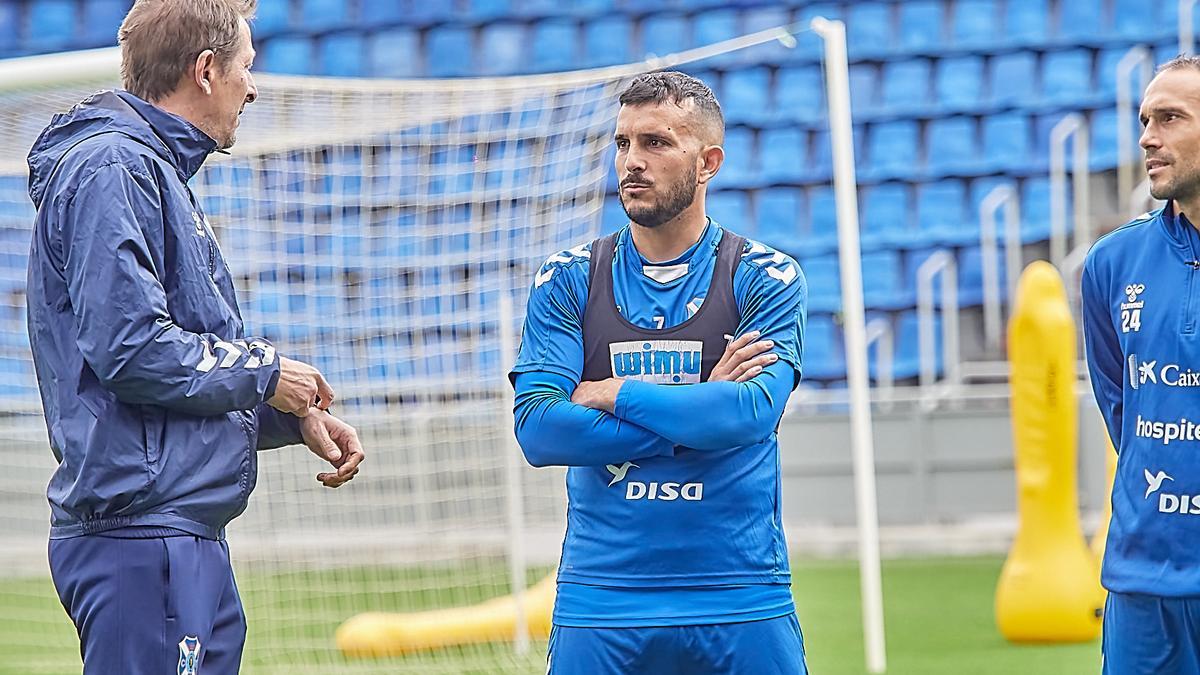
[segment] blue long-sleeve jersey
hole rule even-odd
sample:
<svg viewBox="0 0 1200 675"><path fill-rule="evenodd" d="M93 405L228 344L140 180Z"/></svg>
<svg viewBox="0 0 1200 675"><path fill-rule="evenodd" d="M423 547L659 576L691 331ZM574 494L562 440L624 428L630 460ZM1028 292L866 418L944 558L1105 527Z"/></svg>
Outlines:
<svg viewBox="0 0 1200 675"><path fill-rule="evenodd" d="M1200 595L1200 460L1200 234L1186 219L1167 208L1140 218L1098 240L1086 259L1082 280L1084 324L1088 366L1096 399L1119 457L1112 495L1112 513L1102 574L1103 586L1114 592L1183 597Z"/></svg>
<svg viewBox="0 0 1200 675"><path fill-rule="evenodd" d="M564 546L555 623L580 626L696 624L771 618L792 611L789 567L779 508L779 462L775 428L800 373L806 287L798 265L792 259L755 242L748 242L733 273L733 294L741 320L737 334L759 329L781 359L747 383L711 382L670 386L630 380L623 383L613 414L577 406L569 400L584 367L583 317L588 301L590 247L586 245L551 256L535 277L516 367L516 434L532 465L568 465L568 531ZM699 310L710 287L722 228L711 223L697 244L674 261L652 265L635 252L628 228L620 232L613 264L613 297L624 319L641 328L664 329L683 323ZM583 506L600 517L576 518L575 513ZM595 482L595 467L601 467L610 481Z"/></svg>

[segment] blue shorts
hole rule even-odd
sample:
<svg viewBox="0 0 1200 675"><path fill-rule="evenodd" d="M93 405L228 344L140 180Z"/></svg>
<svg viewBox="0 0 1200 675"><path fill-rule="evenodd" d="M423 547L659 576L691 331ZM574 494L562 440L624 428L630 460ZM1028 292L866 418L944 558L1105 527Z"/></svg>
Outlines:
<svg viewBox="0 0 1200 675"><path fill-rule="evenodd" d="M1104 675L1200 675L1200 598L1174 598L1133 594L1109 593L1105 606L1102 649Z"/></svg>
<svg viewBox="0 0 1200 675"><path fill-rule="evenodd" d="M777 618L741 623L679 626L625 628L592 628L553 626L548 651L548 675L700 675L720 673L730 675L807 675L802 634L796 613Z"/></svg>
<svg viewBox="0 0 1200 675"><path fill-rule="evenodd" d="M233 675L238 672L246 633L246 622L232 572L226 543L187 535L152 538L120 538L93 535L51 540L49 547L50 568L60 600L78 630L84 675L175 675Z"/></svg>

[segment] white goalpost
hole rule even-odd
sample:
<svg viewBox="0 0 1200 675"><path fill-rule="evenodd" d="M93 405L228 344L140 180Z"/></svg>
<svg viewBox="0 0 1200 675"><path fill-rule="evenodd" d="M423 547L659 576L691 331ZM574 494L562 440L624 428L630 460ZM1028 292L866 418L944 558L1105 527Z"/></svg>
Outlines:
<svg viewBox="0 0 1200 675"><path fill-rule="evenodd" d="M603 222L618 93L633 75L666 67L706 68L706 59L777 40L793 44L798 27L780 27L691 51L621 67L537 76L403 81L259 75L260 100L245 110L238 143L228 155L213 155L192 182L232 270L249 334L267 336L285 354L319 367L338 393L337 412L358 427L369 454L359 479L337 491L324 490L314 479L320 462L300 447L259 453L259 481L246 512L229 527L230 545L250 627L243 666L246 673L380 673L542 672L544 653L519 619L506 642L476 641L441 649L417 649L380 661L348 658L337 650L333 634L342 621L362 612L410 612L467 606L512 593L516 617L531 613L523 590L555 570L566 510L562 472L526 467L512 436L511 393L505 374L515 355L527 292L535 271L547 255L588 241L614 222ZM0 455L7 469L0 478L0 651L20 673L56 673L78 669L75 635L50 586L45 559L49 514L44 491L53 466L30 362L24 315L25 264L34 212L27 196L25 154L48 120L98 89L118 87L116 49L0 61ZM812 26L823 39L834 160L859 519L866 654L871 673L884 669L878 538L844 26L819 19Z"/></svg>

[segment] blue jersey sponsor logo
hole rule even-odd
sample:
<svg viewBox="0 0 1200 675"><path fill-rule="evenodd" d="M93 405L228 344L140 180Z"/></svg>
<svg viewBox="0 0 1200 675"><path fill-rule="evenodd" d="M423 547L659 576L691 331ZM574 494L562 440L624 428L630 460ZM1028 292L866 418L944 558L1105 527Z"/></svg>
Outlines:
<svg viewBox="0 0 1200 675"><path fill-rule="evenodd" d="M613 376L621 378L660 384L687 384L700 382L703 354L703 342L687 340L641 340L613 343L609 344Z"/></svg>

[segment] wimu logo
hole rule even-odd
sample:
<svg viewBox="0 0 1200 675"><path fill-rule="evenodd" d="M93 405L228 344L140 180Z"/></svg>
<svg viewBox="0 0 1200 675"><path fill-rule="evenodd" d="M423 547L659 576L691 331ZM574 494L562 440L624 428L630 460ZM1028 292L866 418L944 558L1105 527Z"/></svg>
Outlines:
<svg viewBox="0 0 1200 675"><path fill-rule="evenodd" d="M621 378L659 384L687 384L700 382L703 356L703 342L684 340L645 340L613 343L609 345L613 376Z"/></svg>

